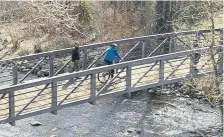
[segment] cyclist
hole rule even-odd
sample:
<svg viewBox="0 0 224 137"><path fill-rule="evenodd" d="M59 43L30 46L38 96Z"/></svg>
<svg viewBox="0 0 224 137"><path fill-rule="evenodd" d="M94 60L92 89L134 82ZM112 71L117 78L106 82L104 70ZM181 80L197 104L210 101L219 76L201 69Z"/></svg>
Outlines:
<svg viewBox="0 0 224 137"><path fill-rule="evenodd" d="M119 54L118 53L117 48L116 50L117 45L118 44L114 43L113 44L112 43L108 49L107 48L106 54L104 58L104 60L107 66L108 65L112 65L115 58L116 56L120 61L121 59L121 58ZM114 76L114 69L112 69L111 71L110 69L111 78L115 77Z"/></svg>

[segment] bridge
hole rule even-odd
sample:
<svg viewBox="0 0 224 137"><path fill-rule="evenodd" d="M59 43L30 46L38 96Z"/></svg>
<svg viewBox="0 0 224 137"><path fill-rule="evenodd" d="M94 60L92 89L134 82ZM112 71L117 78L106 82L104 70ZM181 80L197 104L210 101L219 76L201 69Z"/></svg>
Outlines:
<svg viewBox="0 0 224 137"><path fill-rule="evenodd" d="M58 50L41 53L8 59L0 60L0 122L15 125L15 121L36 115L47 113L57 114L57 111L63 108L88 102L94 105L98 99L109 96L125 94L131 95L132 92L149 89L157 86L163 87L168 84L173 84L194 77L213 74L212 60L210 54L210 45L212 34L210 30L194 30L189 31L161 34L152 35L100 43L81 46L80 49L82 56L79 63L79 71L75 72L69 72L72 66L71 57L72 48ZM108 66L103 65L103 57L108 46L114 42L118 44L122 58L121 62ZM215 47L213 47L215 54L215 58L218 63L219 73L223 74L222 42L223 29L215 29ZM101 73L106 72L112 69L117 70L114 77L104 83L100 82ZM199 63L195 63L195 53L200 53L201 57ZM164 52L164 46L168 47L168 51Z"/></svg>

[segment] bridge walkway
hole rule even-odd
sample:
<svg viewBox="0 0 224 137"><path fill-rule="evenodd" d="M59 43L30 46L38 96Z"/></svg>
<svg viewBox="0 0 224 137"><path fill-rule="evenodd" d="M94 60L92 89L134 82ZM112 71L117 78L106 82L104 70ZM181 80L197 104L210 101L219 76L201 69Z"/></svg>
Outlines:
<svg viewBox="0 0 224 137"><path fill-rule="evenodd" d="M16 63L17 59L12 59L11 61L13 65L13 85L4 85L0 87L0 93L3 95L0 101L0 121L4 123L8 122L14 125L16 120L36 115L49 112L56 114L57 110L82 103L88 102L95 104L98 99L113 95L126 94L130 94L135 91L144 90L159 86L163 87L168 84L172 84L178 82L194 77L208 75L213 73L212 64L208 46L203 48L193 49L176 52L150 57L151 55L156 49L149 54L142 56L138 59L123 62L108 66L102 66L91 68L95 62L99 61L100 58L98 58L87 67L88 69L84 69L77 72L67 73L69 72L59 73L55 75L54 71L50 72L50 77L46 77L31 79L23 82L19 82L18 75L18 69ZM110 79L105 83L100 82L98 74L103 72L107 72L112 69L117 69L116 73L114 78ZM222 55L222 46L218 46L213 48L216 54L215 57L219 65L219 72L222 73L223 62ZM198 64L195 67L195 53L199 52L202 56ZM27 57L36 58L44 54L39 54L19 58L19 60L29 58ZM51 71L54 63L48 59L50 63L49 66ZM72 78L74 80L68 86L64 87ZM166 41L166 37L159 45L159 47ZM52 52L50 53L43 53L49 55L52 59ZM198 72L194 71L197 66ZM10 62L10 60L5 60L6 62ZM128 56L130 52L125 54ZM139 41L134 47L139 44ZM102 52L99 57L102 57ZM82 79L75 79L78 77ZM142 58L147 55L148 57ZM30 71L25 75L29 74ZM123 57L124 60L125 55Z"/></svg>

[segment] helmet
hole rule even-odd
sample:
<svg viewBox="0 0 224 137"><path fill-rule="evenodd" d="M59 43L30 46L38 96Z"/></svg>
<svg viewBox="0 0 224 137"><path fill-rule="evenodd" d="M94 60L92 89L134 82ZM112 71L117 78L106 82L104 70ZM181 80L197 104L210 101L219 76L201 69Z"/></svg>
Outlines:
<svg viewBox="0 0 224 137"><path fill-rule="evenodd" d="M112 47L117 47L118 45L116 43L112 43L111 46Z"/></svg>

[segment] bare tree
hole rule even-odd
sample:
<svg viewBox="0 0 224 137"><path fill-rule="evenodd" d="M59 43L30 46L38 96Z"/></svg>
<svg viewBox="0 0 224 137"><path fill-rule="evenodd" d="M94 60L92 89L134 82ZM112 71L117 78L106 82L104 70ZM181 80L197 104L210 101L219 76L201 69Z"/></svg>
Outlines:
<svg viewBox="0 0 224 137"><path fill-rule="evenodd" d="M217 103L220 108L222 122L221 120L223 126L223 100L222 98L223 94L222 83L223 79L222 77L223 73L222 69L223 65L222 63L223 57L223 48L220 52L215 49L215 46L224 44L223 43L223 31L219 32L215 31L216 26L215 25L216 23L214 19L216 15L220 14L220 12L222 12L223 7L222 9L223 3L220 1L207 1L195 2L191 4L184 7L176 12L175 15L176 16L174 21L175 25L173 26L179 26L184 24L188 26L196 24L195 26L197 26L199 22L205 21L209 23L209 27L211 32L210 35L207 35L205 40L204 38L203 43L199 43L199 40L196 40L197 44L210 47L209 48L209 53L210 59L212 63L212 68L214 72L214 74L212 75L208 75L200 78L196 78L192 77L192 78L185 81L184 85L190 86L190 87L194 93L202 93L207 100L213 105L211 106L216 106ZM181 27L176 27L177 30ZM197 36L194 37L197 39ZM185 86L182 88L186 88Z"/></svg>
<svg viewBox="0 0 224 137"><path fill-rule="evenodd" d="M156 33L160 33L158 34L173 32L173 7L175 3L175 1L171 1L172 0L168 1L156 1ZM164 44L163 49L163 53L169 53L170 48L169 46L169 42L168 42ZM165 39L160 39L159 42L160 43Z"/></svg>
<svg viewBox="0 0 224 137"><path fill-rule="evenodd" d="M79 44L89 40L89 34L88 29L92 26L88 25L91 23L87 21L91 19L86 6L84 2L78 1L0 1L0 21L2 26L6 32L11 38L11 40L4 43L5 48L9 49L7 45L13 44L13 49L7 53L14 54L20 46L21 43L28 40L35 40L36 44L34 46L34 52L39 52L45 48L44 50L49 50L66 47L70 47L72 44ZM28 54L30 53L23 52Z"/></svg>

